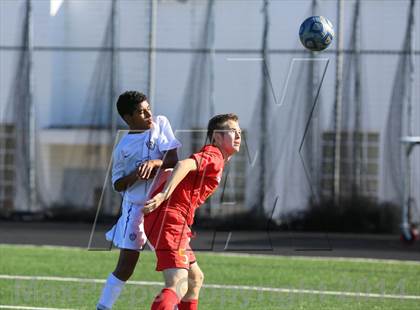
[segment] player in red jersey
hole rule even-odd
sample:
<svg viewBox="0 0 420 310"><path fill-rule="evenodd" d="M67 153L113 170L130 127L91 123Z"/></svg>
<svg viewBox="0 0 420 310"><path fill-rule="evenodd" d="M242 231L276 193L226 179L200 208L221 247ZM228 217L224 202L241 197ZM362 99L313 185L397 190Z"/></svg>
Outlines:
<svg viewBox="0 0 420 310"><path fill-rule="evenodd" d="M192 154L189 158L179 161L168 180L161 191L157 190L151 199L146 202L143 211L145 213L144 222L145 231L150 243L154 248L157 258L157 271L162 271L165 282L165 287L155 299L151 307L152 310L174 310L178 304L178 310L187 310L197 309L199 292L203 282L204 276L189 245L191 231L189 227L192 225L195 211L216 189L219 184L225 163L230 159L232 155L239 151L241 140L241 132L238 121L238 117L234 114L224 114L215 116L209 121L207 134L208 138L212 143L204 146L199 153Z"/></svg>

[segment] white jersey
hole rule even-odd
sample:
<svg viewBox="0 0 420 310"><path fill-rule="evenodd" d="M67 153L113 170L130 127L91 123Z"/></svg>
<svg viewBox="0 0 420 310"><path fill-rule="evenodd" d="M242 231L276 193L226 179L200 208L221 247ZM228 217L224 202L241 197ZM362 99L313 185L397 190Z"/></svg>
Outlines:
<svg viewBox="0 0 420 310"><path fill-rule="evenodd" d="M153 127L145 132L139 133L127 133L120 141L114 151L113 155L112 184L119 179L129 174L147 160L158 159L163 159L163 153L169 150L178 148L182 145L175 137L169 122L165 116L160 115L153 118ZM152 179L148 180L139 180L122 193L124 201L139 205L143 205L147 198L148 192L152 183Z"/></svg>

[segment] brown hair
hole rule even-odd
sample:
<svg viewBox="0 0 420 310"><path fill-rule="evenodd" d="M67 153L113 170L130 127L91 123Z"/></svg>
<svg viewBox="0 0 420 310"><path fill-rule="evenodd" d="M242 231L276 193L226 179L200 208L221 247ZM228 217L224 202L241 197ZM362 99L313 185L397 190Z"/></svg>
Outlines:
<svg viewBox="0 0 420 310"><path fill-rule="evenodd" d="M209 120L207 131L207 137L209 140L211 144L212 140L212 137L215 130L221 130L226 129L226 122L229 120L238 121L238 118L239 119L237 115L232 113L228 113L230 114L220 114L213 117Z"/></svg>

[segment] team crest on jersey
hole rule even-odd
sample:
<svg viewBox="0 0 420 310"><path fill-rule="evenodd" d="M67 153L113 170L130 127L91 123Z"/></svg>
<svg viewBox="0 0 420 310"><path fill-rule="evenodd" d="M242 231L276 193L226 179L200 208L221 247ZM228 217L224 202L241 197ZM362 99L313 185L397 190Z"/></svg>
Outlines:
<svg viewBox="0 0 420 310"><path fill-rule="evenodd" d="M134 241L137 237L138 236L134 233L132 233L129 235L129 239L132 241Z"/></svg>
<svg viewBox="0 0 420 310"><path fill-rule="evenodd" d="M150 140L146 143L146 147L147 146L149 150L154 150L156 145L154 141Z"/></svg>

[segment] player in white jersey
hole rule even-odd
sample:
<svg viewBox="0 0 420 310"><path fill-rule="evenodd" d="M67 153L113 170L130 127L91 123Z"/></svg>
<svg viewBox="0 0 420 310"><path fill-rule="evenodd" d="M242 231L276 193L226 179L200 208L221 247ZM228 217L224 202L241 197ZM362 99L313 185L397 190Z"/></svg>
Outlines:
<svg viewBox="0 0 420 310"><path fill-rule="evenodd" d="M139 253L146 241L143 224L143 215L142 210L152 183L153 177L158 169L171 168L178 162L177 150L181 145L174 135L167 117L161 116L153 117L147 98L144 94L136 91L129 91L120 95L117 102L117 110L129 127L129 131L119 142L113 153L112 182L115 190L121 193L123 197L122 208L122 213L118 221L106 235L107 240L112 241L120 250L120 255L116 268L108 277L97 305L98 310L110 310L120 294L125 283L133 273L139 257Z"/></svg>

